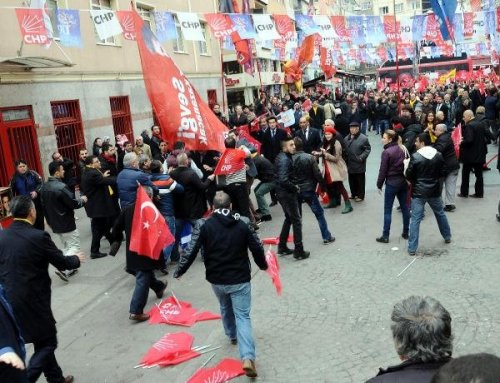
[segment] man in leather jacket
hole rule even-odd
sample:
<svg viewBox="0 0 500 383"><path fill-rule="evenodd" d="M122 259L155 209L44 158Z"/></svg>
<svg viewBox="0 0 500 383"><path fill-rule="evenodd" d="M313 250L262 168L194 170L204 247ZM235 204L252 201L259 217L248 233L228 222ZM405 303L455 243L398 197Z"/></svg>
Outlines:
<svg viewBox="0 0 500 383"><path fill-rule="evenodd" d="M303 151L303 143L300 137L295 137L294 141L296 150L292 157L293 162L294 182L300 188L299 195L300 201L299 208L301 212L301 202L307 203L315 216L318 222L324 245L334 242L335 238L331 235L324 215L324 211L318 199L316 192L317 183L321 183L325 188L325 182L314 156Z"/></svg>
<svg viewBox="0 0 500 383"><path fill-rule="evenodd" d="M440 232L447 244L451 242L451 230L445 213L441 196L442 192L443 179L446 175L447 171L445 162L441 153L431 146L430 138L427 133L422 133L417 136L416 142L417 152L412 154L408 168L405 175L412 185L412 192L411 213L410 230L408 244L408 252L410 256L414 256L418 247L419 233L419 227L424 215L424 207L427 202L433 211L437 221Z"/></svg>
<svg viewBox="0 0 500 383"><path fill-rule="evenodd" d="M46 183L42 186L41 193L41 197L44 214L48 224L59 238L63 246L63 252L65 256L74 255L81 251L79 232L76 227L74 210L82 207L88 198L84 196L76 200L68 185L63 182L65 173L64 164L58 161L54 161L49 164L49 177ZM68 282L68 278L76 273L78 269L65 271L57 269L56 274L63 280Z"/></svg>

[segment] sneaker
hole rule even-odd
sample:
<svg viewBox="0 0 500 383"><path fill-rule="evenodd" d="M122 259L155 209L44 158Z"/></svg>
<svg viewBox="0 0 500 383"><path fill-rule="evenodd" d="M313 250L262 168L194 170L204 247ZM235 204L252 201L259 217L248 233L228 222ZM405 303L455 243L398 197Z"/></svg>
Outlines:
<svg viewBox="0 0 500 383"><path fill-rule="evenodd" d="M243 365L242 367L247 377L253 378L257 377L257 372L256 370L254 361L248 359L243 361Z"/></svg>
<svg viewBox="0 0 500 383"><path fill-rule="evenodd" d="M310 254L310 252L308 251L304 251L303 249L301 250L294 250L293 253L293 257L297 260L303 260L309 258Z"/></svg>
<svg viewBox="0 0 500 383"><path fill-rule="evenodd" d="M141 322L147 321L150 317L150 315L145 313L140 313L142 314L131 314L129 315L129 319L134 321Z"/></svg>
<svg viewBox="0 0 500 383"><path fill-rule="evenodd" d="M334 242L335 241L335 237L331 237L331 238L323 240L323 244L326 245L327 245Z"/></svg>
<svg viewBox="0 0 500 383"><path fill-rule="evenodd" d="M268 214L269 215L262 215L261 217L261 221L263 222L267 221L271 221L272 220L272 216Z"/></svg>
<svg viewBox="0 0 500 383"><path fill-rule="evenodd" d="M55 273L59 278L66 282L68 282L69 281L68 276L65 271L60 270L56 270Z"/></svg>
<svg viewBox="0 0 500 383"><path fill-rule="evenodd" d="M289 248L285 246L286 247L279 247L278 250L278 255L290 255L294 253L294 251Z"/></svg>
<svg viewBox="0 0 500 383"><path fill-rule="evenodd" d="M444 207L444 211L449 212L454 212L452 211L456 210L456 206L454 205L447 205Z"/></svg>
<svg viewBox="0 0 500 383"><path fill-rule="evenodd" d="M416 251L412 251L408 250L408 255L411 256L415 256L416 255Z"/></svg>
<svg viewBox="0 0 500 383"><path fill-rule="evenodd" d="M381 237L376 238L376 241L380 243L389 243L389 239L386 237L381 236Z"/></svg>

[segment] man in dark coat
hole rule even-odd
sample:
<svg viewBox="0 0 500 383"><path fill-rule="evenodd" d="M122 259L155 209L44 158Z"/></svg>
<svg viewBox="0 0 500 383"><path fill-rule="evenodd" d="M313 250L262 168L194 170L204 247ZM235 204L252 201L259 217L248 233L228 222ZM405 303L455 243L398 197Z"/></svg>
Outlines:
<svg viewBox="0 0 500 383"><path fill-rule="evenodd" d="M152 135L153 136L149 137L146 130L145 130L140 134L143 138L144 143L150 146L151 153L152 155L152 159L156 159L159 157L161 149L160 144L163 140L162 136L161 135L160 127L154 124L151 128Z"/></svg>
<svg viewBox="0 0 500 383"><path fill-rule="evenodd" d="M243 113L243 110L241 105L237 105L235 108L235 113L230 116L229 121L230 128L232 129L236 127L247 125L248 123L247 115Z"/></svg>
<svg viewBox="0 0 500 383"><path fill-rule="evenodd" d="M54 353L57 346L57 332L54 317L51 308L51 280L48 273L49 263L61 270L70 270L78 268L85 258L82 252L71 256L66 256L57 248L47 232L32 227L37 215L34 205L28 196L19 196L12 200L10 206L14 221L8 229L0 232L0 282L5 288L7 297L11 304L25 341L34 344L34 353L29 363L27 373L30 382L35 382L43 372L48 382L73 382L73 376L64 377L55 357Z"/></svg>
<svg viewBox="0 0 500 383"><path fill-rule="evenodd" d="M322 142L321 140L320 131L317 129L310 127L309 119L306 117L301 117L299 120L299 125L300 129L296 131L295 137L300 138L303 144L303 152L310 154L314 151L318 151L320 147Z"/></svg>
<svg viewBox="0 0 500 383"><path fill-rule="evenodd" d="M444 210L450 212L456 209L455 203L456 187L460 166L456 154L453 141L452 142L451 133L447 133L447 126L444 124L438 124L435 129L435 134L437 138L434 144L434 148L442 154L446 165L447 174L444 181L445 195L445 205Z"/></svg>
<svg viewBox="0 0 500 383"><path fill-rule="evenodd" d="M470 172L473 171L476 178L475 187L475 193L470 197L479 198L483 198L484 194L483 171L483 165L486 161L485 134L482 125L475 120L473 112L470 109L463 112L463 118L465 125L462 129L462 141L460 145L460 160L463 164L462 173L462 180L459 197L467 198L469 195L469 184Z"/></svg>
<svg viewBox="0 0 500 383"><path fill-rule="evenodd" d="M112 236L116 243L120 243L122 239L122 234L125 230L126 240L126 271L135 276L136 282L130 305L130 311L129 319L136 321L145 321L149 319L149 314L144 313L144 308L147 302L148 294L150 288L155 292L158 299L162 298L167 285L155 277L154 270L162 268L161 259L155 260L130 250L130 244L132 229L135 206L135 202L122 210L113 227L112 232ZM142 186L150 198L154 196L151 188ZM163 219L162 215L159 219Z"/></svg>
<svg viewBox="0 0 500 383"><path fill-rule="evenodd" d="M322 106L320 106L317 99L316 98L313 102L312 106L308 113L309 113L310 121L310 125L314 128L318 129L322 129L325 119L325 114Z"/></svg>
<svg viewBox="0 0 500 383"><path fill-rule="evenodd" d="M62 180L69 188L73 194L75 191L75 187L77 182L75 174L74 163L71 159L65 158L58 152L53 152L52 157L53 161L61 163L64 168L64 177Z"/></svg>
<svg viewBox="0 0 500 383"><path fill-rule="evenodd" d="M402 362L401 364L384 369L380 369L376 376L365 383L430 383L436 372L449 361L452 355L453 343L453 337L451 329L451 317L448 311L436 300L430 297L411 296L395 305L391 316L391 328L397 353Z"/></svg>
<svg viewBox="0 0 500 383"><path fill-rule="evenodd" d="M366 162L371 151L371 147L368 138L360 132L360 124L357 122L350 122L350 134L345 138L345 142L347 151L347 157L348 177L351 196L357 202L363 201L365 197L365 184Z"/></svg>
<svg viewBox="0 0 500 383"><path fill-rule="evenodd" d="M100 242L103 236L107 238L111 244L112 240L110 233L110 229L119 212L117 200L114 196L114 190L111 186L116 186L116 177L109 177L109 171L102 173L100 172L101 164L99 160L96 156L88 156L85 161L86 167L82 177L81 189L82 195L86 196L88 200L85 205L85 209L88 217L91 218L91 230L92 234L91 251L90 257L93 259L104 257L108 254L99 252L100 246Z"/></svg>
<svg viewBox="0 0 500 383"><path fill-rule="evenodd" d="M285 130L277 128L277 120L275 116L271 116L267 118L268 127L264 134L262 139L261 154L268 159L273 163L274 163L276 156L280 153L281 147L281 141L287 138L287 134Z"/></svg>

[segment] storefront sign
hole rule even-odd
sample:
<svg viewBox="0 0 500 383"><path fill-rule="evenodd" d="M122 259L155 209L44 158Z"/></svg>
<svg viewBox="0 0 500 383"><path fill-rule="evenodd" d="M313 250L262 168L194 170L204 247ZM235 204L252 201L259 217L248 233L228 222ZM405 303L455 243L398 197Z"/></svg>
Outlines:
<svg viewBox="0 0 500 383"><path fill-rule="evenodd" d="M232 86L234 86L240 83L240 80L238 79L229 78L225 78L225 85L229 87Z"/></svg>

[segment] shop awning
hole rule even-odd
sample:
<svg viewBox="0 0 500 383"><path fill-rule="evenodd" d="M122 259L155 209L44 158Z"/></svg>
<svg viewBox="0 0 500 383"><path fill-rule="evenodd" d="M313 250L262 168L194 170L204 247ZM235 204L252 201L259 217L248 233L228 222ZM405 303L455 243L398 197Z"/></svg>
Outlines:
<svg viewBox="0 0 500 383"><path fill-rule="evenodd" d="M34 69L53 68L70 67L76 65L68 61L52 58L40 56L21 56L19 57L0 57L0 71L11 70Z"/></svg>

